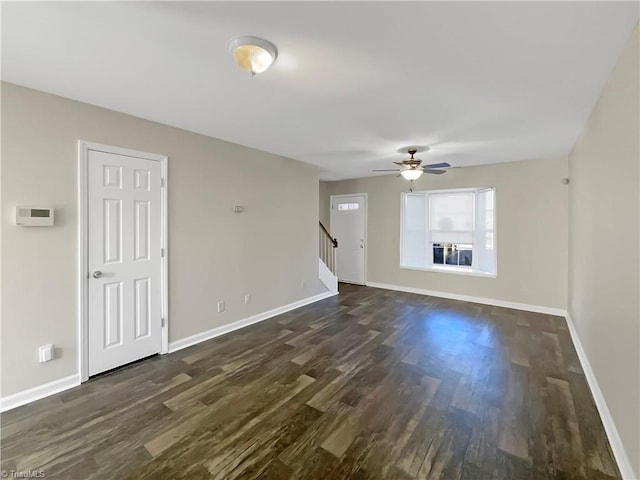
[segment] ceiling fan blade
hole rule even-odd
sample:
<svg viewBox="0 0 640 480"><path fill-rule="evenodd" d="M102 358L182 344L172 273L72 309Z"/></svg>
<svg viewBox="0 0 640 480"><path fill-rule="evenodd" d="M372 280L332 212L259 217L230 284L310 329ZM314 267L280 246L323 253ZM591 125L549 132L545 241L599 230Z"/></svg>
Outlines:
<svg viewBox="0 0 640 480"><path fill-rule="evenodd" d="M401 166L405 165L405 163L403 162L391 162L393 163Z"/></svg>
<svg viewBox="0 0 640 480"><path fill-rule="evenodd" d="M440 175L446 173L446 171L444 170L438 170L428 169L424 169L425 174L426 173Z"/></svg>
<svg viewBox="0 0 640 480"><path fill-rule="evenodd" d="M377 170L372 170L372 172L396 172L400 170L398 169L375 169Z"/></svg>
<svg viewBox="0 0 640 480"><path fill-rule="evenodd" d="M452 166L448 163L444 162L442 163L441 163L426 165L423 167L428 168L447 168Z"/></svg>

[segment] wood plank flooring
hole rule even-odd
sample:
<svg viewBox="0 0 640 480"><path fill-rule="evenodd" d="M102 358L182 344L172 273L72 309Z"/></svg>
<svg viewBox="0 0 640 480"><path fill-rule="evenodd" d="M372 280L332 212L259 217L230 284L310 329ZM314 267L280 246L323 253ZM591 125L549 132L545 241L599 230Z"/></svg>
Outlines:
<svg viewBox="0 0 640 480"><path fill-rule="evenodd" d="M173 354L157 357L93 379L81 386L2 415L2 470L44 470L50 479L351 479L513 479L612 479L620 476L563 318L482 305L342 284L340 295Z"/></svg>

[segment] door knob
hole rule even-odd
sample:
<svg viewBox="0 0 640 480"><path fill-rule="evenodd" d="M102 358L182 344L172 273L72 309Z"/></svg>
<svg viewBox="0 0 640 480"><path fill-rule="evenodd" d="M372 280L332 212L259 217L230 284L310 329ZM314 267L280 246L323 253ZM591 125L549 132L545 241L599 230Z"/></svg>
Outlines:
<svg viewBox="0 0 640 480"><path fill-rule="evenodd" d="M93 274L93 278L98 279L102 277L102 272L100 271L95 271Z"/></svg>

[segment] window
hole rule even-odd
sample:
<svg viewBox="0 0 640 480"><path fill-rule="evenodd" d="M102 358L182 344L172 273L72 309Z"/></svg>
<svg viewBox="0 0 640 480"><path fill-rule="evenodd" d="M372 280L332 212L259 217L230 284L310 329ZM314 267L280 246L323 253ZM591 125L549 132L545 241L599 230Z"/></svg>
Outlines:
<svg viewBox="0 0 640 480"><path fill-rule="evenodd" d="M359 209L359 203L339 203L338 206L338 210L355 210Z"/></svg>
<svg viewBox="0 0 640 480"><path fill-rule="evenodd" d="M472 267L473 244L440 243L433 243L433 265L454 265Z"/></svg>
<svg viewBox="0 0 640 480"><path fill-rule="evenodd" d="M401 247L401 267L494 276L496 272L496 258L494 237L495 227L495 192L493 188L446 190L415 192L403 194L402 205Z"/></svg>

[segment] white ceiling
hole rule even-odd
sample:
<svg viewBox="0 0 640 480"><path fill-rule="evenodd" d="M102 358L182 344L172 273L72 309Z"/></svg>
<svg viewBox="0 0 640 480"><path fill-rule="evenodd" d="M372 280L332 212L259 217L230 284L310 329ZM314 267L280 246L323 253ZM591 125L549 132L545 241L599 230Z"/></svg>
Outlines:
<svg viewBox="0 0 640 480"><path fill-rule="evenodd" d="M254 2L2 3L2 79L15 83L319 165L324 180L369 176L372 168L393 168L389 162L404 158L395 151L406 144L429 145L433 150L419 156L428 163L444 161L459 166L566 155L574 144L638 19L638 2L598 2ZM236 68L225 47L230 38L242 34L257 35L276 43L281 55L268 72L253 78Z"/></svg>

